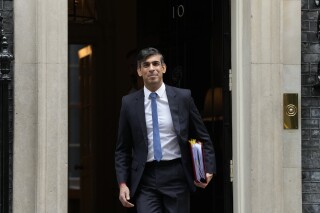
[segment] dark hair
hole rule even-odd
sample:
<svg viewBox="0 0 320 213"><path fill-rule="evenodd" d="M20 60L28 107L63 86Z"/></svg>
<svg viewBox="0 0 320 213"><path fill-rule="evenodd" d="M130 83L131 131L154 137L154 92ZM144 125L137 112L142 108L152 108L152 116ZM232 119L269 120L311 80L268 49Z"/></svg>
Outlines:
<svg viewBox="0 0 320 213"><path fill-rule="evenodd" d="M149 48L145 48L141 50L140 51L137 56L137 64L139 68L141 64L141 63L145 61L145 60L151 56L156 55L160 55L161 57L160 56L160 61L163 65L164 63L164 57L161 52L157 49L152 47L147 47Z"/></svg>

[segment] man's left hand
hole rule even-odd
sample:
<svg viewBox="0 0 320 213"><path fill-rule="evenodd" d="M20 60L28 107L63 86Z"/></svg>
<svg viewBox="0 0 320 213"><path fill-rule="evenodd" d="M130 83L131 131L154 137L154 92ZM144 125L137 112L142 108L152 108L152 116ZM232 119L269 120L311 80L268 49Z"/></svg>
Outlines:
<svg viewBox="0 0 320 213"><path fill-rule="evenodd" d="M207 182L206 183L198 182L194 181L194 184L198 187L202 188L206 188L206 187L209 183L213 177L213 174L207 173L206 174L206 178Z"/></svg>

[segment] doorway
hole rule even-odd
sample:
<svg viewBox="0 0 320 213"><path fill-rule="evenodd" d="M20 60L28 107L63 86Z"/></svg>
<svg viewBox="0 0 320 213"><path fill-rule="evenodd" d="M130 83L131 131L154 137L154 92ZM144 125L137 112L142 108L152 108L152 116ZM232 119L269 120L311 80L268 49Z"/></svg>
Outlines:
<svg viewBox="0 0 320 213"><path fill-rule="evenodd" d="M232 183L230 179L230 162L232 157L231 112L231 93L229 89L229 71L231 67L230 32L230 2L221 0L217 1L206 1L201 3L189 0L156 0L151 2L146 0L122 1L111 0L105 1L97 1L91 0L91 5L94 9L93 19L80 22L69 22L69 45L80 45L85 46L90 44L92 48L91 76L77 75L72 76L69 69L69 83L74 77L88 83L83 85L79 85L80 96L90 96L90 113L86 121L79 118L78 129L73 129L69 119L69 132L78 131L79 149L78 165L70 163L75 159L69 147L69 183L74 183L70 175L78 174L79 178L78 189L78 194L74 194L69 184L69 212L85 213L90 212L126 212L118 200L118 190L115 178L113 153L117 134L117 128L121 97L130 91L132 84L136 79L131 69L131 58L140 48L151 46L158 48L164 55L168 70L163 80L168 84L179 87L191 89L193 97L212 138L216 152L217 162L217 175L206 189L199 189L191 198L191 212L197 212L199 205L204 206L207 212L233 213ZM85 134L90 152L82 147L83 138ZM69 101L73 100L70 93ZM84 126L82 131L79 127Z"/></svg>

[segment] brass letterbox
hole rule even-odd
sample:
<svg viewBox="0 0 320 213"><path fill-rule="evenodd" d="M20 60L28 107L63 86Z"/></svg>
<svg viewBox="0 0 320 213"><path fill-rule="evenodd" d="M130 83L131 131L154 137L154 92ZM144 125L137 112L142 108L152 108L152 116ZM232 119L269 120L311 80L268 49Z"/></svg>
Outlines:
<svg viewBox="0 0 320 213"><path fill-rule="evenodd" d="M283 125L284 129L298 129L298 94L296 93L284 93L283 96Z"/></svg>

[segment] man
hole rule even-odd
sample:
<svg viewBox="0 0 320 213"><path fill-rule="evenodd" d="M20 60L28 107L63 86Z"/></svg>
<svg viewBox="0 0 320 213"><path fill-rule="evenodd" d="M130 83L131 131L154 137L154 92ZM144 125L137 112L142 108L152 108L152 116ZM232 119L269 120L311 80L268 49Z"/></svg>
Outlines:
<svg viewBox="0 0 320 213"><path fill-rule="evenodd" d="M166 66L162 54L155 48L141 49L137 57L137 75L143 78L144 87L136 92L123 97L119 123L118 138L115 154L115 167L120 190L119 199L124 207L136 207L138 213L159 213L163 212L174 213L188 213L190 204L190 192L196 191L196 187L206 188L216 171L215 160L215 155L211 140L192 98L189 90L172 87L163 83L163 75L166 71ZM206 173L206 183L193 181L192 161L189 144L189 130L192 125L198 140L202 141L205 159Z"/></svg>

